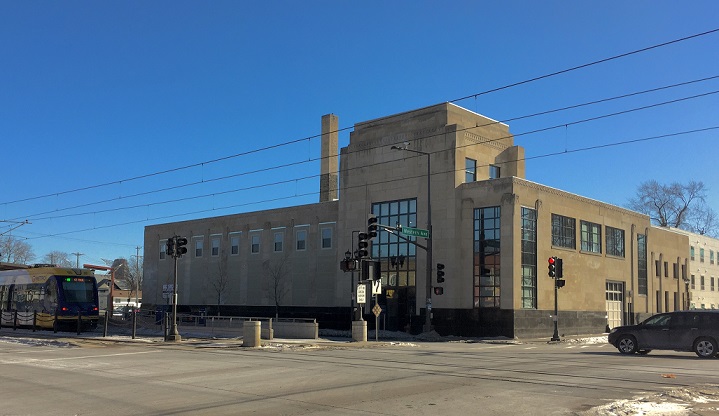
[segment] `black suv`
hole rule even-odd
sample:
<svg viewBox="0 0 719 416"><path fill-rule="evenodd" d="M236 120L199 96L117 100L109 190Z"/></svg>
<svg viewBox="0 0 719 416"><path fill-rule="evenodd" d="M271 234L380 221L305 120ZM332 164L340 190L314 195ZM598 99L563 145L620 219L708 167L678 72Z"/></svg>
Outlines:
<svg viewBox="0 0 719 416"><path fill-rule="evenodd" d="M608 342L613 345L623 354L645 354L653 349L662 350L693 351L701 358L711 358L717 355L719 348L719 311L707 310L688 310L657 314L636 325L616 327L608 334Z"/></svg>

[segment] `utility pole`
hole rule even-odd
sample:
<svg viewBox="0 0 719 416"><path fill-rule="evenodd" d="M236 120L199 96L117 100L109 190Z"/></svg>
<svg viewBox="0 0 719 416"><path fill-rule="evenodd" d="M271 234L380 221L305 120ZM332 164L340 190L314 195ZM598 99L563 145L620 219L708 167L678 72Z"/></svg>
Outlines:
<svg viewBox="0 0 719 416"><path fill-rule="evenodd" d="M77 252L75 253L71 253L71 254L76 256L77 260L76 261L76 268L79 268L79 260L80 256L84 255L84 253Z"/></svg>
<svg viewBox="0 0 719 416"><path fill-rule="evenodd" d="M136 271L137 275L135 279L136 286L135 291L135 307L137 307L139 302L140 277L141 272L139 268L139 251L141 248L140 246L136 246Z"/></svg>

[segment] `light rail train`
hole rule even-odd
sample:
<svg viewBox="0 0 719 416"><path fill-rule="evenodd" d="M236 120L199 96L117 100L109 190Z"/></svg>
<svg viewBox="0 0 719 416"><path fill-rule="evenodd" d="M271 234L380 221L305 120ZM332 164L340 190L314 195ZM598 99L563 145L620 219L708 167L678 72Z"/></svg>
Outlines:
<svg viewBox="0 0 719 416"><path fill-rule="evenodd" d="M3 327L14 326L36 326L42 328L61 330L63 329L72 330L76 329L79 320L83 329L91 329L97 326L99 315L98 294L97 283L92 270L56 267L52 265L37 265L32 267L0 271L0 321Z"/></svg>

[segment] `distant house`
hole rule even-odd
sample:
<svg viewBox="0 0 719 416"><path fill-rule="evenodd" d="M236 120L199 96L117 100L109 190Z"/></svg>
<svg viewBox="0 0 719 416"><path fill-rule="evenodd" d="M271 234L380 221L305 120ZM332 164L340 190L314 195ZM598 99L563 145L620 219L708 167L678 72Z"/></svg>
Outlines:
<svg viewBox="0 0 719 416"><path fill-rule="evenodd" d="M130 285L125 280L115 280L115 284L113 292L113 310L123 310L127 307L133 307L138 308L141 306L142 298L142 291L139 291L136 295L135 291L129 290ZM100 310L107 310L107 306L110 292L110 279L105 275L96 275L98 287L99 303Z"/></svg>

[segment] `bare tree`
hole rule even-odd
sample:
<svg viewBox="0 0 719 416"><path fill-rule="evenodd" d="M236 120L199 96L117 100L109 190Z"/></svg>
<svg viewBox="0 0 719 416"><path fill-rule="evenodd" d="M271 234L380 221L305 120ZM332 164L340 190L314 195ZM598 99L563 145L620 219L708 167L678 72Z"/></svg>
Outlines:
<svg viewBox="0 0 719 416"><path fill-rule="evenodd" d="M705 201L706 189L702 181L691 181L687 184L673 183L669 185L659 184L655 179L641 183L637 190L636 196L628 201L628 208L648 215L654 224L664 227L673 227L693 231L689 220L697 217Z"/></svg>
<svg viewBox="0 0 719 416"><path fill-rule="evenodd" d="M268 279L269 283L270 296L274 302L275 308L275 318L279 318L279 309L285 297L289 291L289 287L286 280L289 273L289 264L288 257L286 256L276 260L268 260L262 263L265 275Z"/></svg>
<svg viewBox="0 0 719 416"><path fill-rule="evenodd" d="M219 261L217 270L211 283L215 293L217 294L217 305L218 317L220 314L220 309L222 302L224 293L227 289L229 281L229 276L227 262L227 257L225 251L226 250L222 250Z"/></svg>
<svg viewBox="0 0 719 416"><path fill-rule="evenodd" d="M73 267L73 264L69 257L69 254L65 252L55 250L48 253L44 256L42 260L44 263L53 264L57 265L61 267Z"/></svg>
<svg viewBox="0 0 719 416"><path fill-rule="evenodd" d="M30 245L24 241L13 236L0 236L0 260L5 262L12 263L27 264L35 258L35 255Z"/></svg>
<svg viewBox="0 0 719 416"><path fill-rule="evenodd" d="M719 236L719 218L714 210L704 203L702 203L692 211L687 220L688 228L686 229L701 235L705 235L716 238Z"/></svg>

